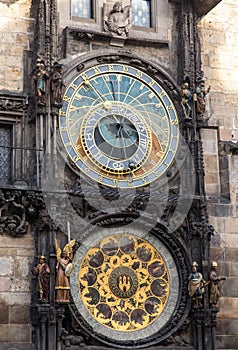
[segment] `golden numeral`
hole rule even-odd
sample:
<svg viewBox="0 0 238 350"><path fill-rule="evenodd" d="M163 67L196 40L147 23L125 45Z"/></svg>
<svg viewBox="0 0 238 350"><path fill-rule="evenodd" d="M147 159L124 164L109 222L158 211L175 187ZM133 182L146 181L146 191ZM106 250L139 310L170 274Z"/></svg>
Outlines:
<svg viewBox="0 0 238 350"><path fill-rule="evenodd" d="M110 64L108 65L109 71L114 71L114 66Z"/></svg>
<svg viewBox="0 0 238 350"><path fill-rule="evenodd" d="M163 151L158 151L156 154L157 157L161 158L163 155Z"/></svg>
<svg viewBox="0 0 238 350"><path fill-rule="evenodd" d="M64 95L63 100L67 102L70 102L70 98L66 95Z"/></svg>
<svg viewBox="0 0 238 350"><path fill-rule="evenodd" d="M78 87L78 86L72 83L70 86L71 87L74 89L77 89Z"/></svg>
<svg viewBox="0 0 238 350"><path fill-rule="evenodd" d="M172 123L172 125L178 125L178 120L173 120Z"/></svg>
<svg viewBox="0 0 238 350"><path fill-rule="evenodd" d="M75 162L79 160L81 158L79 157L77 155L73 157L73 161Z"/></svg>
<svg viewBox="0 0 238 350"><path fill-rule="evenodd" d="M136 77L140 78L142 76L142 72L141 71L137 71Z"/></svg>
<svg viewBox="0 0 238 350"><path fill-rule="evenodd" d="M98 67L94 67L94 70L95 74L100 73L101 73L100 69Z"/></svg>
<svg viewBox="0 0 238 350"><path fill-rule="evenodd" d="M83 72L82 77L84 81L88 80L88 78L86 74L84 73Z"/></svg>
<svg viewBox="0 0 238 350"><path fill-rule="evenodd" d="M123 72L128 72L128 66L123 66Z"/></svg>
<svg viewBox="0 0 238 350"><path fill-rule="evenodd" d="M98 180L101 184L102 182L103 176L101 175L99 175Z"/></svg>
<svg viewBox="0 0 238 350"><path fill-rule="evenodd" d="M75 100L79 100L83 97L82 96L78 94L78 96L77 94L74 98Z"/></svg>
<svg viewBox="0 0 238 350"><path fill-rule="evenodd" d="M122 76L119 74L117 74L116 79L117 77L117 81L121 82L122 80Z"/></svg>
<svg viewBox="0 0 238 350"><path fill-rule="evenodd" d="M65 144L64 143L65 147L72 146L71 142L66 143Z"/></svg>
<svg viewBox="0 0 238 350"><path fill-rule="evenodd" d="M156 164L155 160L153 158L151 161L150 159L150 164L152 164L152 166L155 166ZM156 153L156 155L157 155L157 154Z"/></svg>

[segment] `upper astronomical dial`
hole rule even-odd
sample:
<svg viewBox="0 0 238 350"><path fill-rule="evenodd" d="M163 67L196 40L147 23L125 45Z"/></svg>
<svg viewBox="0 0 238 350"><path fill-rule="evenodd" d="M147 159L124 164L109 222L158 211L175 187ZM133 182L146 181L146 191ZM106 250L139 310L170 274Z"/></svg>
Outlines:
<svg viewBox="0 0 238 350"><path fill-rule="evenodd" d="M149 153L151 146L151 133L145 122L136 112L133 108L119 102L113 101L106 109L104 104L100 104L92 109L85 117L82 124L80 135L77 141L77 146L82 145L85 152L94 163L103 170L111 172L115 174L118 173L124 174L129 173L142 165Z"/></svg>
<svg viewBox="0 0 238 350"><path fill-rule="evenodd" d="M179 138L178 120L175 108L170 98L159 83L141 70L125 64L108 64L104 63L87 69L80 74L71 82L66 91L63 100L63 104L59 118L59 126L62 139L68 154L78 168L93 179L107 186L124 188L139 187L148 184L161 176L172 163L176 154Z"/></svg>

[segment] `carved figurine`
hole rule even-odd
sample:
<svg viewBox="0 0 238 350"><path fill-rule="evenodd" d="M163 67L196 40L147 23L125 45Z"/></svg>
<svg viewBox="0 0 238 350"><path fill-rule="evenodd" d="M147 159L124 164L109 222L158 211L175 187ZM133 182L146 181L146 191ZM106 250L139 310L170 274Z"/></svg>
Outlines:
<svg viewBox="0 0 238 350"><path fill-rule="evenodd" d="M40 255L38 264L33 268L33 272L38 278L38 282L37 286L39 294L39 301L43 303L45 302L45 303L49 302L49 297L50 277L50 269L48 265L45 260L47 259L43 256L41 256Z"/></svg>
<svg viewBox="0 0 238 350"><path fill-rule="evenodd" d="M60 107L62 106L62 102L63 88L65 85L62 78L62 71L63 65L58 63L59 62L55 62L53 68L50 79L51 81L51 102L53 106Z"/></svg>
<svg viewBox="0 0 238 350"><path fill-rule="evenodd" d="M216 305L220 297L219 282L221 281L225 281L226 279L226 277L222 276L217 277L217 264L216 262L212 262L209 276L210 284L209 293L210 291L210 304L212 305Z"/></svg>
<svg viewBox="0 0 238 350"><path fill-rule="evenodd" d="M205 98L206 96L209 92L211 87L209 86L206 90L205 85L205 79L202 77L201 77L197 79L196 94L196 111L198 114L202 114L205 113L206 103Z"/></svg>
<svg viewBox="0 0 238 350"><path fill-rule="evenodd" d="M43 61L39 59L37 61L36 67L33 73L33 78L35 82L35 91L37 99L37 104L41 106L45 105L46 101L45 99L46 95L46 91L47 81L49 79L49 75L45 68L45 65Z"/></svg>
<svg viewBox="0 0 238 350"><path fill-rule="evenodd" d="M183 109L185 116L187 119L191 119L192 106L193 102L193 95L190 90L189 87L189 83L185 81L181 88L181 100Z"/></svg>
<svg viewBox="0 0 238 350"><path fill-rule="evenodd" d="M57 259L56 270L56 281L55 285L56 293L56 302L70 302L69 296L70 286L69 282L69 278L65 273L66 268L69 263L71 263L73 256L73 251L72 249L75 244L75 240L71 240L68 244L66 244L62 252L61 249L58 243L57 239L55 239L55 243Z"/></svg>
<svg viewBox="0 0 238 350"><path fill-rule="evenodd" d="M67 349L69 348L70 350L71 345L77 345L81 347L84 347L85 344L84 339L82 336L74 335L70 334L69 332L64 329L62 333L61 338L64 344Z"/></svg>
<svg viewBox="0 0 238 350"><path fill-rule="evenodd" d="M188 287L189 295L193 303L193 305L195 308L202 307L201 299L204 292L204 288L208 283L205 282L201 273L197 271L198 266L197 262L193 262L192 266L192 270L188 278Z"/></svg>
<svg viewBox="0 0 238 350"><path fill-rule="evenodd" d="M104 14L105 18L104 23L105 23L104 28L107 31L114 33L119 36L126 36L128 35L131 22L131 6L125 6L123 10L121 2L116 2L114 5L112 10L106 18L107 11L106 4L104 4Z"/></svg>

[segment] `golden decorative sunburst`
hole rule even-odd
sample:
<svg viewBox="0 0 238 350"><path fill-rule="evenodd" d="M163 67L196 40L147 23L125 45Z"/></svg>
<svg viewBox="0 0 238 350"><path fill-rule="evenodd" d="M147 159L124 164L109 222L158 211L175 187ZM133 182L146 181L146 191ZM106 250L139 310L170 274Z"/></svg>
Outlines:
<svg viewBox="0 0 238 350"><path fill-rule="evenodd" d="M168 299L170 288L170 278L167 266L159 252L148 242L144 239L130 234L117 234L105 237L88 250L83 259L79 270L78 283L80 294L84 305L88 311L98 322L111 329L121 331L135 331L144 328L155 321L164 309Z"/></svg>

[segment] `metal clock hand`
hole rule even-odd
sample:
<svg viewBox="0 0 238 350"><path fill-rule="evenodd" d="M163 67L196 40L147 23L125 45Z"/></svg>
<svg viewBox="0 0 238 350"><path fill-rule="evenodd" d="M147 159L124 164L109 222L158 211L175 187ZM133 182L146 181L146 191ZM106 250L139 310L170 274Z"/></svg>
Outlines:
<svg viewBox="0 0 238 350"><path fill-rule="evenodd" d="M126 151L125 143L122 131L122 126L120 126L120 131L122 143L124 154L125 160L127 158Z"/></svg>
<svg viewBox="0 0 238 350"><path fill-rule="evenodd" d="M112 93L114 100L117 100L116 97L114 86L114 81L110 80L110 82L112 89Z"/></svg>
<svg viewBox="0 0 238 350"><path fill-rule="evenodd" d="M114 150L118 136L119 136L120 128L120 126L116 134L114 143L110 152L109 156L111 157L112 154Z"/></svg>
<svg viewBox="0 0 238 350"><path fill-rule="evenodd" d="M116 121L119 125L120 123L120 122L118 118L114 115L111 116L116 120Z"/></svg>
<svg viewBox="0 0 238 350"><path fill-rule="evenodd" d="M84 83L86 86L90 86L95 93L104 101L106 101L106 98L102 95L98 89L93 86L89 80L85 80Z"/></svg>

